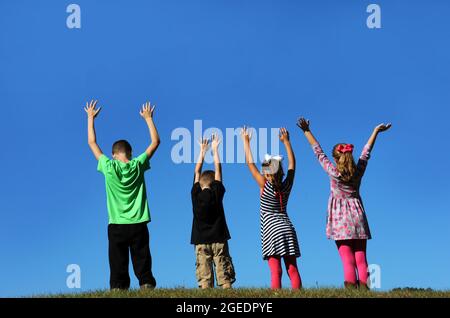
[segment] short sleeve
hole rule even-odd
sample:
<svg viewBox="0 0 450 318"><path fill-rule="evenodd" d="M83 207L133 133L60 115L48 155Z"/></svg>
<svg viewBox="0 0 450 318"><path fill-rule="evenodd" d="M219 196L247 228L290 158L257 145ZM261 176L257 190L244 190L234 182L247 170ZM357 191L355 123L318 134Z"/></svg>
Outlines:
<svg viewBox="0 0 450 318"><path fill-rule="evenodd" d="M201 190L201 188L199 182L195 182L197 183L194 183L191 190L191 195L193 199Z"/></svg>
<svg viewBox="0 0 450 318"><path fill-rule="evenodd" d="M143 171L149 170L150 168L149 160L148 156L146 152L144 152L136 158L136 160L143 169Z"/></svg>
<svg viewBox="0 0 450 318"><path fill-rule="evenodd" d="M295 171L294 169L289 169L288 171L285 179L284 182L285 185L290 187L292 186L294 181Z"/></svg>
<svg viewBox="0 0 450 318"><path fill-rule="evenodd" d="M97 169L98 171L103 173L104 174L108 171L111 164L111 160L105 155L103 154L99 157L98 162Z"/></svg>
<svg viewBox="0 0 450 318"><path fill-rule="evenodd" d="M221 200L223 199L224 195L226 190L222 182L217 180L215 180L211 183L211 187L216 194L218 199Z"/></svg>

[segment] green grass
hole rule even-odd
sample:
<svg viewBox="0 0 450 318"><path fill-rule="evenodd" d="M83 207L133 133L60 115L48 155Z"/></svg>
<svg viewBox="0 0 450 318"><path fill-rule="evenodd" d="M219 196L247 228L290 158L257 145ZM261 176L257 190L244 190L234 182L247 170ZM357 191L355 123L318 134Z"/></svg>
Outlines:
<svg viewBox="0 0 450 318"><path fill-rule="evenodd" d="M103 290L79 293L42 295L34 297L67 298L432 298L436 297L445 298L450 298L450 290L442 291L436 291L429 289L405 288L400 288L387 291L371 291L349 290L338 288L310 288L297 291L286 289L275 291L269 289L253 288L239 288L228 290L216 289L202 290L198 289L178 288L171 289L161 288L152 290L107 291Z"/></svg>

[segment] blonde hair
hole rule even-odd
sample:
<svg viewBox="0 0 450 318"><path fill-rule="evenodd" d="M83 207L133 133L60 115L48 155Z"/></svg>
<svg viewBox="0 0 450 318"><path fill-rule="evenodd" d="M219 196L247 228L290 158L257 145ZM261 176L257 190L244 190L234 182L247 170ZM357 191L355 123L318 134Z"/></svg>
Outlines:
<svg viewBox="0 0 450 318"><path fill-rule="evenodd" d="M336 167L340 175L341 180L348 183L352 181L354 176L356 172L356 165L353 156L352 151L342 152L338 149L348 144L339 143L334 146L332 154L336 162Z"/></svg>

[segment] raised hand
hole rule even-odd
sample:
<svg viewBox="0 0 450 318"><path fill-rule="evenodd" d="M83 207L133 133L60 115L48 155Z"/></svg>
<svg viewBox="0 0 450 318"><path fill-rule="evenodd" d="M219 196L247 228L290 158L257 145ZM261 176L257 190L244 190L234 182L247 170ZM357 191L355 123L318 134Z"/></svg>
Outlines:
<svg viewBox="0 0 450 318"><path fill-rule="evenodd" d="M95 108L97 104L97 100L92 100L89 102L87 102L85 107L84 108L85 111L90 118L95 118L99 113L101 109L101 107L97 108L97 109Z"/></svg>
<svg viewBox="0 0 450 318"><path fill-rule="evenodd" d="M385 124L384 123L377 125L375 128L375 130L378 132L382 132L386 131L390 129L392 125L391 123Z"/></svg>
<svg viewBox="0 0 450 318"><path fill-rule="evenodd" d="M281 127L279 130L279 135L280 141L284 143L285 142L289 142L289 133L285 127Z"/></svg>
<svg viewBox="0 0 450 318"><path fill-rule="evenodd" d="M215 180L218 181L222 181L222 172L219 154L218 151L218 147L221 141L220 140L216 132L211 135L211 146L213 154L214 159L215 171Z"/></svg>
<svg viewBox="0 0 450 318"><path fill-rule="evenodd" d="M209 149L210 143L209 139L203 138L199 140L198 143L200 146L200 151L203 155L206 154L207 150Z"/></svg>
<svg viewBox="0 0 450 318"><path fill-rule="evenodd" d="M316 144L318 144L318 142L310 130L310 121L304 118L305 117L300 117L297 121L297 125L303 132L310 145L312 146Z"/></svg>
<svg viewBox="0 0 450 318"><path fill-rule="evenodd" d="M86 111L88 118L87 117L88 131L88 144L96 159L98 160L102 154L102 152L96 141L96 136L94 120L99 113L102 107L96 108L97 102L97 100L91 100L88 104L87 102L84 108L85 112Z"/></svg>
<svg viewBox="0 0 450 318"><path fill-rule="evenodd" d="M140 111L140 115L145 119L149 119L153 118L153 114L156 106L154 105L152 106L150 102L147 102L142 105L142 109Z"/></svg>
<svg viewBox="0 0 450 318"><path fill-rule="evenodd" d="M377 139L378 133L386 131L391 128L392 125L389 123L390 124L385 124L383 123L376 126L373 131L367 142L367 145L372 149Z"/></svg>
<svg viewBox="0 0 450 318"><path fill-rule="evenodd" d="M252 136L250 131L249 131L248 127L244 126L241 130L240 134L242 139L244 143L249 142L250 142Z"/></svg>
<svg viewBox="0 0 450 318"><path fill-rule="evenodd" d="M216 133L213 133L211 136L211 147L213 152L217 152L218 148L219 145L221 141Z"/></svg>
<svg viewBox="0 0 450 318"><path fill-rule="evenodd" d="M204 138L202 138L198 141L199 147L200 145L200 150L195 169L194 183L199 182L202 169L203 162L208 148L209 146L209 140Z"/></svg>
<svg viewBox="0 0 450 318"><path fill-rule="evenodd" d="M265 183L265 177L260 173L253 160L252 152L250 147L251 133L248 128L249 127L244 126L241 130L240 134L243 142L245 156L245 160L248 167L253 177L257 183L261 190L264 187Z"/></svg>
<svg viewBox="0 0 450 318"><path fill-rule="evenodd" d="M310 131L310 121L305 119L306 118L300 117L297 121L297 125L303 132Z"/></svg>
<svg viewBox="0 0 450 318"><path fill-rule="evenodd" d="M139 113L140 115L145 121L148 127L150 135L151 141L150 145L149 145L145 151L147 155L148 158L151 158L159 146L160 144L160 138L157 129L153 120L153 115L155 108L154 104L153 107L150 102L147 102L142 105L142 108Z"/></svg>

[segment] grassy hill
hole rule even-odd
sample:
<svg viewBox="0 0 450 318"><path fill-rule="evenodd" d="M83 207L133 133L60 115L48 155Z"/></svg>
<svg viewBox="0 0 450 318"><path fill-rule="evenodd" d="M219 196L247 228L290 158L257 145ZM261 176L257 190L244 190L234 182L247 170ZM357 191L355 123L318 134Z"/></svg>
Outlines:
<svg viewBox="0 0 450 318"><path fill-rule="evenodd" d="M400 288L387 291L370 291L348 290L337 288L310 288L297 291L286 289L275 291L269 289L253 288L240 288L228 290L214 289L207 290L180 288L169 289L160 288L153 290L107 291L103 290L81 293L42 295L36 297L77 298L176 298L429 298L433 297L446 298L450 298L450 290L442 291L437 291L429 289L405 288Z"/></svg>

